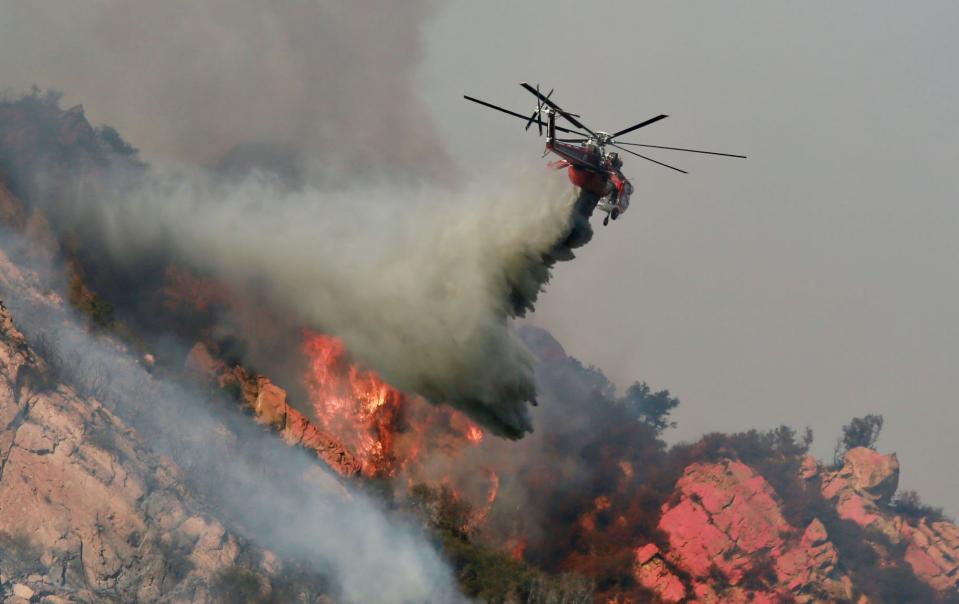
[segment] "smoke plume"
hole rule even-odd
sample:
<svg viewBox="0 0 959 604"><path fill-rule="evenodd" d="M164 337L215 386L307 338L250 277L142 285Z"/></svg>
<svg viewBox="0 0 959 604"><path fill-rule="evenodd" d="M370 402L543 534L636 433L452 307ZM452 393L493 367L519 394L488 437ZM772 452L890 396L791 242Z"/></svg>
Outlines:
<svg viewBox="0 0 959 604"><path fill-rule="evenodd" d="M87 105L93 117L117 127L156 165L179 165L141 178L118 171L86 176L73 194L65 194L63 172L28 175L46 213L59 232L70 231L88 249L105 249L116 263L135 271L169 261L197 270L264 304L264 316L281 317L282 328L308 327L340 335L356 357L402 389L462 408L501 434L516 438L531 429L525 404L536 396L528 353L506 327L507 318L530 308L553 260L570 256L553 248L569 234L571 203L559 178L544 177L542 165L519 174L489 175L493 184L454 186L455 172L414 86L421 46L420 29L433 12L431 2L404 3L402 9L383 1L344 4L331 1L280 3L238 2L50 2L30 5L0 0L0 81L5 87L54 86ZM275 347L253 346L250 360L277 373Z"/></svg>
<svg viewBox="0 0 959 604"><path fill-rule="evenodd" d="M414 78L421 49L420 29L433 12L431 1L416 0L400 4L379 0L356 3L331 0L278 2L212 0L200 3L180 0L166 2L45 0L35 3L0 0L0 87L23 90L35 85L68 91L70 101L86 103L95 121L110 123L143 148L152 160L161 157L202 164L283 164L283 171L314 179L349 181L354 175L343 170L360 165L366 174L447 179L451 163L416 92Z"/></svg>
<svg viewBox="0 0 959 604"><path fill-rule="evenodd" d="M573 199L562 176L545 173L539 168L504 177L500 182L454 192L439 188L360 187L330 192L308 187L292 191L269 178L254 176L229 183L199 172L181 172L138 179L135 187L111 188L85 182L77 196L40 195L53 201L44 209L58 223L109 251L115 264L134 267L165 256L263 301L290 326L304 326L340 336L354 355L400 389L457 406L504 435L516 437L531 429L526 404L535 398L532 364L524 345L509 331L506 318L530 306L548 274L544 261L569 232Z"/></svg>

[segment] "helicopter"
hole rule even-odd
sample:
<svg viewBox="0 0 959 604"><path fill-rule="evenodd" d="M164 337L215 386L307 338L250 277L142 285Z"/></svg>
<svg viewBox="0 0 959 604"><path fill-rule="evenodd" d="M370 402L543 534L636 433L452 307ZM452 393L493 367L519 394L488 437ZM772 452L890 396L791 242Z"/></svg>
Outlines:
<svg viewBox="0 0 959 604"><path fill-rule="evenodd" d="M561 158L548 165L554 169L567 169L570 180L582 192L577 204L578 211L588 218L596 208L606 213L602 224L608 225L610 219L615 220L627 210L634 187L621 171L622 161L616 151L607 152L606 148L611 147L684 174L689 172L623 147L630 146L688 152L745 159L744 155L621 141L620 137L669 117L661 114L615 132L594 131L580 121L580 115L567 112L550 99L555 89L544 95L537 84L535 88L525 81L521 86L537 98L536 107L529 116L524 115L468 95L463 96L468 100L526 121L526 130L536 123L540 137L546 131L546 146L543 157L552 152ZM561 117L573 127L558 126L556 117ZM576 136L568 138L557 138L557 132Z"/></svg>

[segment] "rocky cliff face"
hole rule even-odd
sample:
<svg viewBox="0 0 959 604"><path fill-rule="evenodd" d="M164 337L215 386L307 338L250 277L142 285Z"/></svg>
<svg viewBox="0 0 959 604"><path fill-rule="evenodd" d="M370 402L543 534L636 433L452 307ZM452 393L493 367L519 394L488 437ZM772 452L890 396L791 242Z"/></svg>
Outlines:
<svg viewBox="0 0 959 604"><path fill-rule="evenodd" d="M806 527L792 526L783 516L782 503L767 481L746 465L731 458L712 463L698 463L688 466L675 488L672 500L663 507L658 527L666 534L669 546L663 550L651 543L637 546L634 575L638 583L656 593L663 602L852 602L856 585L843 568L842 559L822 521L815 517ZM898 485L899 465L895 455L882 455L867 448L855 448L846 453L843 466L833 471L820 471L811 456L803 466L800 478L813 487L820 485L822 497L832 505L840 517L888 538L869 541L880 553L879 564L891 564L895 546L905 547L904 558L915 575L949 602L956 597L959 528L952 522L907 519L893 512L888 505Z"/></svg>
<svg viewBox="0 0 959 604"><path fill-rule="evenodd" d="M231 367L211 354L205 344L199 342L191 349L187 359L187 366L198 372L201 376L215 380L220 388L235 388L239 390L243 405L253 416L256 422L276 430L285 443L291 446L299 446L311 452L342 477L349 478L358 476L361 471L361 465L354 455L333 435L319 429L303 414L288 404L286 391L272 382L267 376L252 374L240 366Z"/></svg>
<svg viewBox="0 0 959 604"><path fill-rule="evenodd" d="M686 469L674 492L675 503L665 505L658 527L668 536L669 548L663 553L651 543L637 548L636 576L639 583L659 593L664 601L676 602L692 600L704 602L783 602L846 601L852 598L852 582L837 567L838 555L823 524L817 518L805 527L793 527L785 520L775 493L764 479L743 463L729 459L714 463L697 463ZM690 577L685 586L676 573Z"/></svg>
<svg viewBox="0 0 959 604"><path fill-rule="evenodd" d="M0 302L0 600L17 604L81 602L232 602L239 596L265 601L277 594L312 597L304 601L333 602L307 584L314 578L286 583L283 560L227 528L214 506L193 491L186 473L168 457L156 453L141 433L91 394L90 384L73 384L74 372L64 366L81 360L60 358L61 351L41 337L32 344L17 327L10 311ZM38 274L15 263L0 250L0 288L3 298L50 316L53 338L66 305L60 295L47 288ZM25 214L21 201L0 186L0 211L15 218ZM49 231L26 231L32 246L27 252L51 249ZM253 401L274 400L268 381L254 391ZM90 364L91 380L105 385L111 378L109 373ZM207 436L228 442L236 438L222 425L223 432ZM124 346L113 343L120 355ZM142 363L152 365L151 355Z"/></svg>
<svg viewBox="0 0 959 604"><path fill-rule="evenodd" d="M80 397L71 387L58 381L50 366L29 347L6 309L0 309L0 586L8 602L125 601L157 601L163 596L171 601L209 601L208 585L217 572L234 564L239 553L237 539L185 492L181 471L169 461L147 452L133 430L97 401Z"/></svg>

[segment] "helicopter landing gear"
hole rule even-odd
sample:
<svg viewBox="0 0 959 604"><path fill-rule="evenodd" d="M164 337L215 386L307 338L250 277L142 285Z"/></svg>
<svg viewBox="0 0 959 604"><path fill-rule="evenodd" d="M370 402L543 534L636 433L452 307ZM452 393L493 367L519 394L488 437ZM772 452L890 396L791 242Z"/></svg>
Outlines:
<svg viewBox="0 0 959 604"><path fill-rule="evenodd" d="M608 225L610 217L608 214L603 220L603 225L606 226Z"/></svg>
<svg viewBox="0 0 959 604"><path fill-rule="evenodd" d="M620 215L620 211L618 208L614 208L609 216L615 221L618 217Z"/></svg>

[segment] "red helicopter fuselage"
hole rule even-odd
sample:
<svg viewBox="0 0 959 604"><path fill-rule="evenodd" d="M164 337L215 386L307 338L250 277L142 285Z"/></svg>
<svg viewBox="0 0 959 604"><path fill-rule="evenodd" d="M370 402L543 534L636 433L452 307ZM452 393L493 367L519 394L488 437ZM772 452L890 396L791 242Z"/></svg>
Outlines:
<svg viewBox="0 0 959 604"><path fill-rule="evenodd" d="M604 154L600 146L591 141L575 144L558 141L555 135L555 116L551 111L548 116L547 128L546 151L557 154L561 159L550 163L551 167L558 169L566 168L570 180L573 185L596 196L596 202L609 195L609 212L614 212L617 217L625 211L629 204L629 197L633 190L632 185L610 158Z"/></svg>

